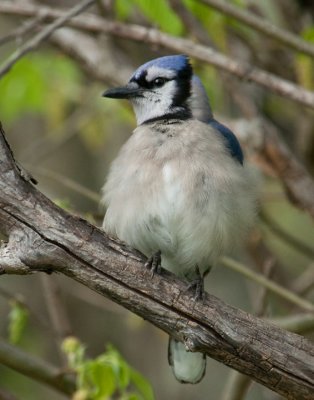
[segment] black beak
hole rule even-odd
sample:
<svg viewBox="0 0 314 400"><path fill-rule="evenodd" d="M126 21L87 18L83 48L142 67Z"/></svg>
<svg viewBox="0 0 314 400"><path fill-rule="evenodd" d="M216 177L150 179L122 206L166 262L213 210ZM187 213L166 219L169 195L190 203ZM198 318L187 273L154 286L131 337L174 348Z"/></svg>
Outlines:
<svg viewBox="0 0 314 400"><path fill-rule="evenodd" d="M102 95L104 97L122 99L128 99L141 96L143 91L138 85L133 83L130 83L123 87L119 87L106 90Z"/></svg>

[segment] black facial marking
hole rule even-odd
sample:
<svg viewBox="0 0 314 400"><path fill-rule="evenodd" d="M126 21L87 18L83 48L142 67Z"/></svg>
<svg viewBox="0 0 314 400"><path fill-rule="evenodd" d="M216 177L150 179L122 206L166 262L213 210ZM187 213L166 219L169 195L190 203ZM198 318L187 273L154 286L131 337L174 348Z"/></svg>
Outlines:
<svg viewBox="0 0 314 400"><path fill-rule="evenodd" d="M191 81L193 72L190 63L187 63L185 68L179 71L178 74L178 78L176 79L177 83L177 88L172 104L174 106L182 106L191 94Z"/></svg>
<svg viewBox="0 0 314 400"><path fill-rule="evenodd" d="M175 122L192 118L192 114L187 101L191 93L191 83L193 72L191 64L187 61L184 67L179 70L173 68L174 73L174 77L170 79L162 76L157 76L154 80L150 81L147 80L147 70L142 71L131 79L130 82L136 82L141 88L149 90L153 92L164 85L169 81L173 81L174 85L174 92L172 95L172 102L167 113L147 120L141 124L145 124L160 121L166 122L171 121ZM150 100L156 104L163 100L159 96L155 96Z"/></svg>
<svg viewBox="0 0 314 400"><path fill-rule="evenodd" d="M136 78L134 76L131 80L131 82L136 82L139 86L143 88L150 89L162 87L165 83L169 81L169 79L164 77L158 77L156 78L152 81L147 81L147 72L145 69L140 75L140 76Z"/></svg>
<svg viewBox="0 0 314 400"><path fill-rule="evenodd" d="M147 81L147 70L143 70L140 75L131 79L131 82L135 82L141 87L147 89L152 89L156 88L161 87L170 80L175 80L177 83L177 89L173 99L172 106L176 107L181 106L187 106L184 104L191 93L191 81L193 73L191 64L188 61L183 69L177 71L177 78L169 79L161 76L156 78L152 81Z"/></svg>
<svg viewBox="0 0 314 400"><path fill-rule="evenodd" d="M179 123L183 120L191 119L192 115L190 111L191 110L182 107L181 110L152 118L147 120L142 123L146 124L158 121L161 121L165 123L172 123L169 121L173 121L173 123Z"/></svg>

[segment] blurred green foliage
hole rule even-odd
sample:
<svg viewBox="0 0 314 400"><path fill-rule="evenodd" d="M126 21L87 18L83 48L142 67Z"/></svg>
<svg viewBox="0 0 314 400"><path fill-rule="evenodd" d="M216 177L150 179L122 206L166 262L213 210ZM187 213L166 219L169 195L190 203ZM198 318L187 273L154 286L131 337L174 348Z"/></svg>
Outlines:
<svg viewBox="0 0 314 400"><path fill-rule="evenodd" d="M14 300L10 301L9 323L8 327L9 341L13 344L18 344L24 332L28 319L28 315L29 315L28 311L25 306L18 301Z"/></svg>
<svg viewBox="0 0 314 400"><path fill-rule="evenodd" d="M126 0L117 0L115 3L116 12L119 19L125 20L137 11L141 13L151 22L157 27L164 31L174 35L179 35L183 33L184 29L182 24L179 18L171 8L166 0L133 0L133 2Z"/></svg>
<svg viewBox="0 0 314 400"><path fill-rule="evenodd" d="M69 367L77 373L77 391L73 399L88 400L109 400L115 394L115 398L121 400L154 400L153 390L147 380L138 372L131 367L127 363L115 348L108 344L106 352L93 359L89 359L85 357L85 348L75 337L70 337L64 340L62 347L68 359Z"/></svg>
<svg viewBox="0 0 314 400"><path fill-rule="evenodd" d="M301 54L297 54L295 60L295 65L297 77L300 84L309 89L313 90L314 86L314 66L313 59L307 55ZM314 43L314 26L310 26L303 30L301 37L309 42Z"/></svg>
<svg viewBox="0 0 314 400"><path fill-rule="evenodd" d="M37 113L45 113L51 121L62 120L65 116L66 108L63 100L68 97L74 98L77 96L81 81L81 74L80 70L76 64L68 58L53 52L47 52L39 54L33 54L20 60L12 69L9 74L6 74L0 81L0 102L1 118L8 123L22 117L26 113L30 112Z"/></svg>

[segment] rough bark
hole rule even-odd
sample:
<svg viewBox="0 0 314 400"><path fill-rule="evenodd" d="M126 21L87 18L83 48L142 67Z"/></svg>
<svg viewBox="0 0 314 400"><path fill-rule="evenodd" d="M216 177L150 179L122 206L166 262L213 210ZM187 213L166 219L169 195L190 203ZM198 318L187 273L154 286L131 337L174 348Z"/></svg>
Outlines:
<svg viewBox="0 0 314 400"><path fill-rule="evenodd" d="M27 274L37 271L56 272L64 274L118 303L142 317L182 342L192 351L200 351L217 360L249 376L260 383L289 399L313 399L314 387L314 347L309 341L298 335L288 332L238 309L225 304L214 296L207 294L203 302L195 302L185 283L165 271L151 278L151 273L144 268L144 256L120 242L109 237L99 229L86 221L61 209L37 190L28 177L17 165L4 137L4 133L1 127L0 144L0 231L10 239L0 248L0 273Z"/></svg>

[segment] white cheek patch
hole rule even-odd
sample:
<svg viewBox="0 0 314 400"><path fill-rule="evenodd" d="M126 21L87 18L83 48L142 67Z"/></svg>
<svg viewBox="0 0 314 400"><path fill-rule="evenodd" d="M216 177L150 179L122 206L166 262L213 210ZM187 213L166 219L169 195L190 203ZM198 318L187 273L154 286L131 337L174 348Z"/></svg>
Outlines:
<svg viewBox="0 0 314 400"><path fill-rule="evenodd" d="M172 106L173 98L176 92L176 82L173 80L165 83L162 87L151 90L146 91L143 97L135 98L131 100L133 105L134 110L136 115L138 125L148 120L165 115L172 111Z"/></svg>
<svg viewBox="0 0 314 400"><path fill-rule="evenodd" d="M149 83L150 82L159 77L165 78L167 79L171 79L175 78L176 74L175 71L169 70L155 66L151 66L147 71L146 79Z"/></svg>

